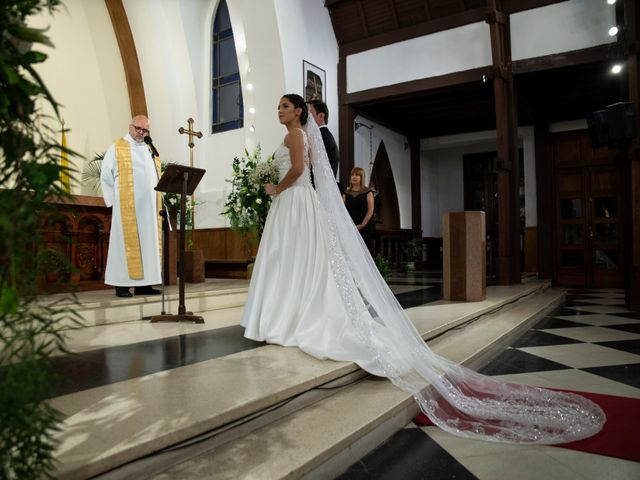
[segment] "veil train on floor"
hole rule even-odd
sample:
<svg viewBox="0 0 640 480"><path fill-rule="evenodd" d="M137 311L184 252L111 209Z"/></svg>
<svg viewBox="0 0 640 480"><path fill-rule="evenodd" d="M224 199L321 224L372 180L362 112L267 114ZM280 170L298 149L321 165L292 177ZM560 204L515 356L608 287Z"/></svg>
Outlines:
<svg viewBox="0 0 640 480"><path fill-rule="evenodd" d="M308 138L316 188L325 225L333 274L338 285L342 301L359 339L371 352L377 365L376 372L380 372L398 387L412 394L422 410L434 424L445 430L460 436L504 442L550 444L565 443L589 437L600 431L606 420L605 414L600 407L591 401L578 395L529 386L512 384L479 374L433 353L423 340L379 273L373 260L345 208L326 154L319 129L310 115L305 128Z"/></svg>

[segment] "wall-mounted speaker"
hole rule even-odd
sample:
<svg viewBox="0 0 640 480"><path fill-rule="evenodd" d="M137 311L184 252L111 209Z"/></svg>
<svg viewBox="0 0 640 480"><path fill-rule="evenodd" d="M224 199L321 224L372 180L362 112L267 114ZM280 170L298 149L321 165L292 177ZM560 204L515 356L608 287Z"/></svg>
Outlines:
<svg viewBox="0 0 640 480"><path fill-rule="evenodd" d="M626 102L621 102L607 106L606 110L597 110L587 117L587 122L592 145L593 148L598 148L606 145L610 147L620 147L628 143L636 135L635 126L635 109L632 103Z"/></svg>

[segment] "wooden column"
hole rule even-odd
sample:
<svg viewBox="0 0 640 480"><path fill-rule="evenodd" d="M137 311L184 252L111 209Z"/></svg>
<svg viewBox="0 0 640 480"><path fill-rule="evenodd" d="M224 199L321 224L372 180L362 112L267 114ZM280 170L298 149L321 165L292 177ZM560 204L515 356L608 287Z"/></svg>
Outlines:
<svg viewBox="0 0 640 480"><path fill-rule="evenodd" d="M492 55L494 75L494 87L496 119L498 184L498 239L497 284L507 285L521 282L521 274L519 244L520 229L519 220L519 166L517 146L517 115L512 71L509 26L509 18L504 12L501 0L488 0L489 15L487 21L490 27Z"/></svg>
<svg viewBox="0 0 640 480"><path fill-rule="evenodd" d="M422 232L421 201L421 167L420 144L420 138L413 136L409 138L409 143L411 163L411 198L412 220L412 229L417 232Z"/></svg>
<svg viewBox="0 0 640 480"><path fill-rule="evenodd" d="M110 16L115 35L118 43L125 74L129 96L131 115L148 115L143 82L136 49L135 44L126 13L122 0L104 0Z"/></svg>
<svg viewBox="0 0 640 480"><path fill-rule="evenodd" d="M355 109L346 103L346 87L347 83L346 72L346 57L341 54L339 59L338 68L338 89L339 111L339 140L340 158L339 179L340 183L346 187L349 183L349 174L354 165L354 121L357 115Z"/></svg>
<svg viewBox="0 0 640 480"><path fill-rule="evenodd" d="M629 263L629 268L625 280L625 285L628 305L636 307L640 306L640 141L638 137L640 133L640 63L638 59L638 47L640 43L640 9L635 0L624 0L624 12L626 29L625 38L628 55L627 62L629 97L629 101L634 105L636 112L635 122L636 136L629 149L629 164L627 170L627 197L625 201L629 208L627 218L630 231L626 236L627 244L626 252Z"/></svg>
<svg viewBox="0 0 640 480"><path fill-rule="evenodd" d="M552 182L552 168L549 141L548 123L534 125L536 170L537 221L538 274L540 278L551 279L553 274L553 262L552 253L553 249L552 238L552 225L554 217L552 210L553 201Z"/></svg>

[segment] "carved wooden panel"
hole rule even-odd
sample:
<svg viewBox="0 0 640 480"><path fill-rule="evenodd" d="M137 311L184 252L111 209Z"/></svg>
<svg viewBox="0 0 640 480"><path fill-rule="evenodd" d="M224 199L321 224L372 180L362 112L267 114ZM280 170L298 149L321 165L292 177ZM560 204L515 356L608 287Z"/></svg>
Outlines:
<svg viewBox="0 0 640 480"><path fill-rule="evenodd" d="M106 207L101 198L96 197L74 196L69 203L52 203L52 208L42 213L41 222L42 233L46 247L43 253L43 273L40 280L40 290L44 292L93 290L91 289L112 288L104 285L104 274L106 263L111 217L111 209Z"/></svg>

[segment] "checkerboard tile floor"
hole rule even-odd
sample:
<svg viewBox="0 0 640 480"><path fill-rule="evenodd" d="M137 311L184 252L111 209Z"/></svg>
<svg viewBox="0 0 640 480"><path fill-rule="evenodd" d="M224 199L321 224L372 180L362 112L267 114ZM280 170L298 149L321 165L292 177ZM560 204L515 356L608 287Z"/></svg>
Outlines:
<svg viewBox="0 0 640 480"><path fill-rule="evenodd" d="M569 290L564 303L501 352L479 372L513 382L630 397L640 398L640 311L630 311L624 305L624 291L617 289ZM551 479L603 479L616 480L640 478L640 463L555 447L510 445L462 439L443 432L435 427L420 427L410 424L343 474L340 479L467 479Z"/></svg>

